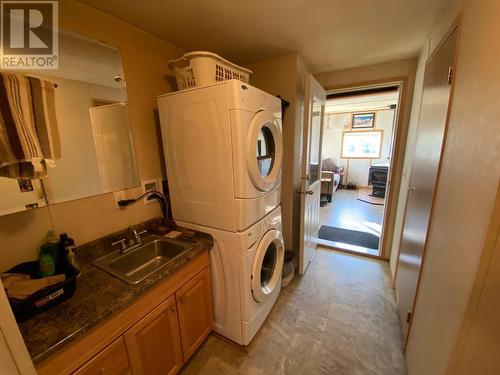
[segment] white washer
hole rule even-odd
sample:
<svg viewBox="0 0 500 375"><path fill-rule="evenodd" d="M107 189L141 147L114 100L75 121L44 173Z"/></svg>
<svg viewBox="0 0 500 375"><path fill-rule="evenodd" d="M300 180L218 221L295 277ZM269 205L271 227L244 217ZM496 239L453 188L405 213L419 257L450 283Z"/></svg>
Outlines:
<svg viewBox="0 0 500 375"><path fill-rule="evenodd" d="M279 205L283 149L280 99L242 82L236 79L208 86L158 96L158 102L173 217L178 220L234 232L245 230Z"/></svg>
<svg viewBox="0 0 500 375"><path fill-rule="evenodd" d="M238 233L233 233L183 222L177 224L211 234L214 239L214 246L210 253L210 258L215 317L214 330L224 336L241 345L248 345L256 334L273 306L279 294L281 287L281 277L284 255L284 247L281 229L281 207L277 207L270 213L248 229Z"/></svg>

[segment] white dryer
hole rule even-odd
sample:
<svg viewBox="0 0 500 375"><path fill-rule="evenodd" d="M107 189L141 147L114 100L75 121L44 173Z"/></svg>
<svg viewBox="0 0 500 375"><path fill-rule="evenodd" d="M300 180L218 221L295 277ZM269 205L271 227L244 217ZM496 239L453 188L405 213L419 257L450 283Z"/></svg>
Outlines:
<svg viewBox="0 0 500 375"><path fill-rule="evenodd" d="M220 334L241 345L248 345L252 340L268 315L278 297L281 287L281 278L284 256L284 247L281 229L281 207L279 206L258 222L243 232L233 233L183 222L179 222L180 225L211 234L214 240L214 246L210 253L210 259L215 318L214 330Z"/></svg>
<svg viewBox="0 0 500 375"><path fill-rule="evenodd" d="M163 142L173 216L176 220L234 232L245 230L279 205L283 149L280 99L242 82L236 79L208 86L163 95L158 97Z"/></svg>

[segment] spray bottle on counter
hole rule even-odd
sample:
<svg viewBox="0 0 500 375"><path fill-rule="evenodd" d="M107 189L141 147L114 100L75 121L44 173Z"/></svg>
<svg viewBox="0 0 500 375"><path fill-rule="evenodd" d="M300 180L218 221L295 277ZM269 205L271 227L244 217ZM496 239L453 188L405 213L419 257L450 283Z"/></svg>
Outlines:
<svg viewBox="0 0 500 375"><path fill-rule="evenodd" d="M67 233L63 233L61 234L60 235L60 246L66 258L68 264L69 264L73 267L79 271L79 267L78 263L76 259L75 248L75 244L74 240L70 237L68 237Z"/></svg>

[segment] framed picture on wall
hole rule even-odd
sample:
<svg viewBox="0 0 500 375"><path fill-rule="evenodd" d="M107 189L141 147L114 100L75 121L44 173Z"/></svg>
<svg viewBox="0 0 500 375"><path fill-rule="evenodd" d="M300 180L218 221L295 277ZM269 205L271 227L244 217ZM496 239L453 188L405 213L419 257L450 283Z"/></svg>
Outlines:
<svg viewBox="0 0 500 375"><path fill-rule="evenodd" d="M383 134L383 130L377 131L350 131L348 132L344 131L342 135L341 154L341 159L379 159L381 156Z"/></svg>
<svg viewBox="0 0 500 375"><path fill-rule="evenodd" d="M367 129L374 128L375 122L375 112L369 112L365 113L354 113L352 116L352 129Z"/></svg>

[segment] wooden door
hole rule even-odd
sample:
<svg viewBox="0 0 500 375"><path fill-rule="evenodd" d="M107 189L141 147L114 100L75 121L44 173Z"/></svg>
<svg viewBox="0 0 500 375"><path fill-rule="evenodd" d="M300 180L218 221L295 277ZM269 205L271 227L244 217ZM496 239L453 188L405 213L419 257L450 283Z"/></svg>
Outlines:
<svg viewBox="0 0 500 375"><path fill-rule="evenodd" d="M179 313L179 323L182 342L182 346L185 360L189 358L203 342L213 329L213 315L210 277L209 268L206 268L176 293Z"/></svg>
<svg viewBox="0 0 500 375"><path fill-rule="evenodd" d="M120 337L75 372L72 374L77 375L130 375L131 373L127 353L123 339Z"/></svg>
<svg viewBox="0 0 500 375"><path fill-rule="evenodd" d="M183 364L183 358L178 321L177 310L175 296L172 296L158 306L158 307L136 324L124 334L124 338L129 356L130 364L134 375L164 375L177 373Z"/></svg>
<svg viewBox="0 0 500 375"><path fill-rule="evenodd" d="M299 260L299 274L304 274L316 251L320 224L319 215L321 187L321 151L326 94L322 86L316 81L311 74L306 78L305 87L305 113L303 135L303 153L301 171L301 189L297 192L301 194L300 235Z"/></svg>
<svg viewBox="0 0 500 375"><path fill-rule="evenodd" d="M435 191L437 183L438 173L446 130L447 118L451 90L452 74L454 67L457 38L456 28L444 43L427 62L425 71L422 101L419 125L417 132L416 147L411 173L403 234L400 249L396 288L400 317L406 339L413 312L417 287L419 279Z"/></svg>

